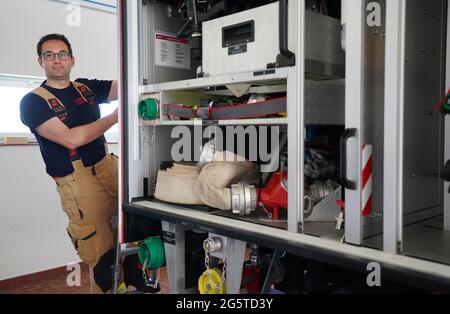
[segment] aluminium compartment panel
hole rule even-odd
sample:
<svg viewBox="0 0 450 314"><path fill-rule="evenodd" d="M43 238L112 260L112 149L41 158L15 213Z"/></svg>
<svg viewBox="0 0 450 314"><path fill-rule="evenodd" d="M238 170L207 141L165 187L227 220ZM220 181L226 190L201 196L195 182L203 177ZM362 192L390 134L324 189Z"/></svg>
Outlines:
<svg viewBox="0 0 450 314"><path fill-rule="evenodd" d="M246 71L252 71L263 70L267 68L267 64L274 63L279 52L279 2L270 4L205 22L202 27L203 35L203 71L206 76L214 76L229 73L236 73ZM231 41L232 37L236 38L233 44Z"/></svg>
<svg viewBox="0 0 450 314"><path fill-rule="evenodd" d="M427 1L409 0L406 2L405 49L404 122L404 171L403 176L404 184L403 197L404 206L403 211L404 215L420 210L441 206L442 184L440 177L440 170L442 162L442 116L434 112L434 108L442 96L443 88L442 56L444 52L442 48L443 28L442 0Z"/></svg>
<svg viewBox="0 0 450 314"><path fill-rule="evenodd" d="M142 43L146 46L140 47L145 54L147 74L143 77L147 79L148 84L154 84L158 83L182 80L196 77L196 63L190 54L189 45L189 41L184 39L177 39L176 35L185 23L171 11L176 10L168 4L157 1L148 1L144 8L146 10L142 31Z"/></svg>
<svg viewBox="0 0 450 314"><path fill-rule="evenodd" d="M279 5L277 1L271 4L209 21L203 23L203 72L208 76L222 75L228 73L237 73L245 71L254 71L266 69L268 64L275 63L277 56L280 52L279 47ZM305 10L305 30L304 34L305 48L305 71L311 79L339 78L345 76L345 55L341 47L340 26L339 20ZM230 36L237 38L234 42L228 39L227 30L233 27L237 29ZM291 26L288 31L291 39L295 29ZM294 21L289 21L289 25L294 25ZM248 27L240 30L239 27Z"/></svg>
<svg viewBox="0 0 450 314"><path fill-rule="evenodd" d="M385 70L385 52L386 0L379 0L381 11L381 26L370 26L366 23L364 31L364 62L363 115L364 122L363 137L363 144L372 146L372 214L368 217L364 218L363 225L363 237L365 238L372 235L382 233L382 229L381 216L383 212L384 162L384 100ZM365 0L366 7L372 0Z"/></svg>
<svg viewBox="0 0 450 314"><path fill-rule="evenodd" d="M345 82L333 82L305 81L305 125L345 125Z"/></svg>

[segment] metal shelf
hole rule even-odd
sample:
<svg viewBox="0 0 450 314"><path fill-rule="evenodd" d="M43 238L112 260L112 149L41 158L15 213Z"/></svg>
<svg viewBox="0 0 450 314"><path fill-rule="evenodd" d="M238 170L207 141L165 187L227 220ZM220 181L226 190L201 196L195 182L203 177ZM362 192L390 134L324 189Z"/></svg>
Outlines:
<svg viewBox="0 0 450 314"><path fill-rule="evenodd" d="M231 120L227 120L211 121L198 119L194 120L182 120L178 121L172 120L167 120L163 121L157 120L147 121L141 120L140 122L142 126L198 126L217 125L221 126L246 125L288 125L288 118L267 118L265 119L253 119Z"/></svg>
<svg viewBox="0 0 450 314"><path fill-rule="evenodd" d="M189 209L181 206L170 206L150 201L138 201L131 204L125 204L124 210L139 215L171 222L178 222L183 221L183 225L208 232L216 233L239 238L249 242L258 243L268 247L275 248L305 257L329 263L349 269L365 269L368 263L375 262L382 264L386 278L401 279L409 278L412 282L419 282L423 287L428 286L435 288L439 286L448 289L450 284L450 270L447 265L400 255L394 255L370 248L356 246L329 239L320 238L304 234L298 234L287 231L234 219L214 215Z"/></svg>
<svg viewBox="0 0 450 314"><path fill-rule="evenodd" d="M229 85L231 84L248 83L275 81L287 79L288 73L288 68L280 68L276 69L250 72L230 74L219 76L199 78L195 79L148 85L144 85L140 86L140 94L147 94L168 91L175 91L199 89L209 87Z"/></svg>

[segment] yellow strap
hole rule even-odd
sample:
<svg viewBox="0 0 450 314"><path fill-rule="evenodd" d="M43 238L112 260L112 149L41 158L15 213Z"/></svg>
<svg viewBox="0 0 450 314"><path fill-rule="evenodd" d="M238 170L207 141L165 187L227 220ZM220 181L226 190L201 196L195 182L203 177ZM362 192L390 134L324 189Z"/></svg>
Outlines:
<svg viewBox="0 0 450 314"><path fill-rule="evenodd" d="M47 103L50 109L53 111L53 107L51 105L50 100L55 99L65 108L64 104L55 96L50 92L46 89L42 87L39 87L35 89L30 93L37 94L35 95L39 96L44 99Z"/></svg>
<svg viewBox="0 0 450 314"><path fill-rule="evenodd" d="M43 87L39 87L35 89L31 92L42 98L46 101L50 109L54 110L53 109L51 105L50 100L55 99L65 108L64 104L55 96L49 91ZM88 91L92 92L90 88L84 84L77 82L73 81L75 82L71 82L77 91L86 103L88 103L88 101L83 94L80 89L81 87L85 87Z"/></svg>
<svg viewBox="0 0 450 314"><path fill-rule="evenodd" d="M72 81L74 82L71 82L77 91L87 104L88 103L89 103L87 99L85 97L81 91L81 89L79 88L85 87L88 91L92 92L90 88L84 84L78 82Z"/></svg>

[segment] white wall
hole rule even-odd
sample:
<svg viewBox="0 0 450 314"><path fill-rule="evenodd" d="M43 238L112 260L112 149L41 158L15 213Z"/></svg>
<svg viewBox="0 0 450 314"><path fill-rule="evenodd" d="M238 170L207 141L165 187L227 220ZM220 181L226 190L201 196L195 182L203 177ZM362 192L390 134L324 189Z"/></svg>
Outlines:
<svg viewBox="0 0 450 314"><path fill-rule="evenodd" d="M68 222L67 216L62 210L55 183L45 172L45 167L38 146L31 145L29 146L0 146L0 280L11 278L63 266L79 260L67 235L66 229ZM109 150L118 155L119 144L109 145Z"/></svg>
<svg viewBox="0 0 450 314"><path fill-rule="evenodd" d="M68 221L62 210L54 182L46 173L38 146L0 146L0 280L59 267L79 260L69 240L65 229ZM117 38L117 16L114 9L83 0L0 0L0 73L5 74L43 77L44 73L37 63L36 44L42 36L49 33L63 33L71 42L77 61L72 73L72 79L80 77L103 79L117 79L118 67ZM68 2L81 4L80 27L71 27L66 23L69 15ZM95 0L108 5L115 5L116 0ZM118 154L118 145L110 145L110 150Z"/></svg>
<svg viewBox="0 0 450 314"><path fill-rule="evenodd" d="M67 36L71 43L77 63L72 73L72 78L85 77L103 79L117 79L117 72L117 31L117 14L81 6L80 27L68 27L67 20L69 15L68 4L64 2L51 0L0 0L0 41L2 45L0 52L0 73L31 76L44 76L43 72L37 62L36 44L41 37L49 33L61 33ZM81 4L85 2L78 0Z"/></svg>

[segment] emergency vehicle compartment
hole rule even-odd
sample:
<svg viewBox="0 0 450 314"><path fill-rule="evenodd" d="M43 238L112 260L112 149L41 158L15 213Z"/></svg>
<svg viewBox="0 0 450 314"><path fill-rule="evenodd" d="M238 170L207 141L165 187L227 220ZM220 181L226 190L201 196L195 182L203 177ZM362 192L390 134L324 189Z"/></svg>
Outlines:
<svg viewBox="0 0 450 314"><path fill-rule="evenodd" d="M126 27L124 88L122 198L124 227L121 243L142 240L142 236L162 236L165 246L171 292L183 292L186 287L175 280L185 275L176 258L184 259L184 233L193 231L237 245L227 258L239 281L242 271L241 254L248 242L274 249L274 256L284 250L330 262L334 257L344 268L347 260L365 266L374 260L387 269L418 273L420 278L438 274L450 279L448 248L449 211L447 189L443 189L444 140L443 117L432 110L443 94L445 18L443 1L406 0L398 4L383 0L375 1L381 17L368 24L368 10L374 1L343 1L342 19L304 10L305 1L122 1L126 12L124 22ZM224 166L219 163L229 156L236 158ZM238 292L240 282L235 280L232 292ZM268 33L267 42L259 33Z"/></svg>

